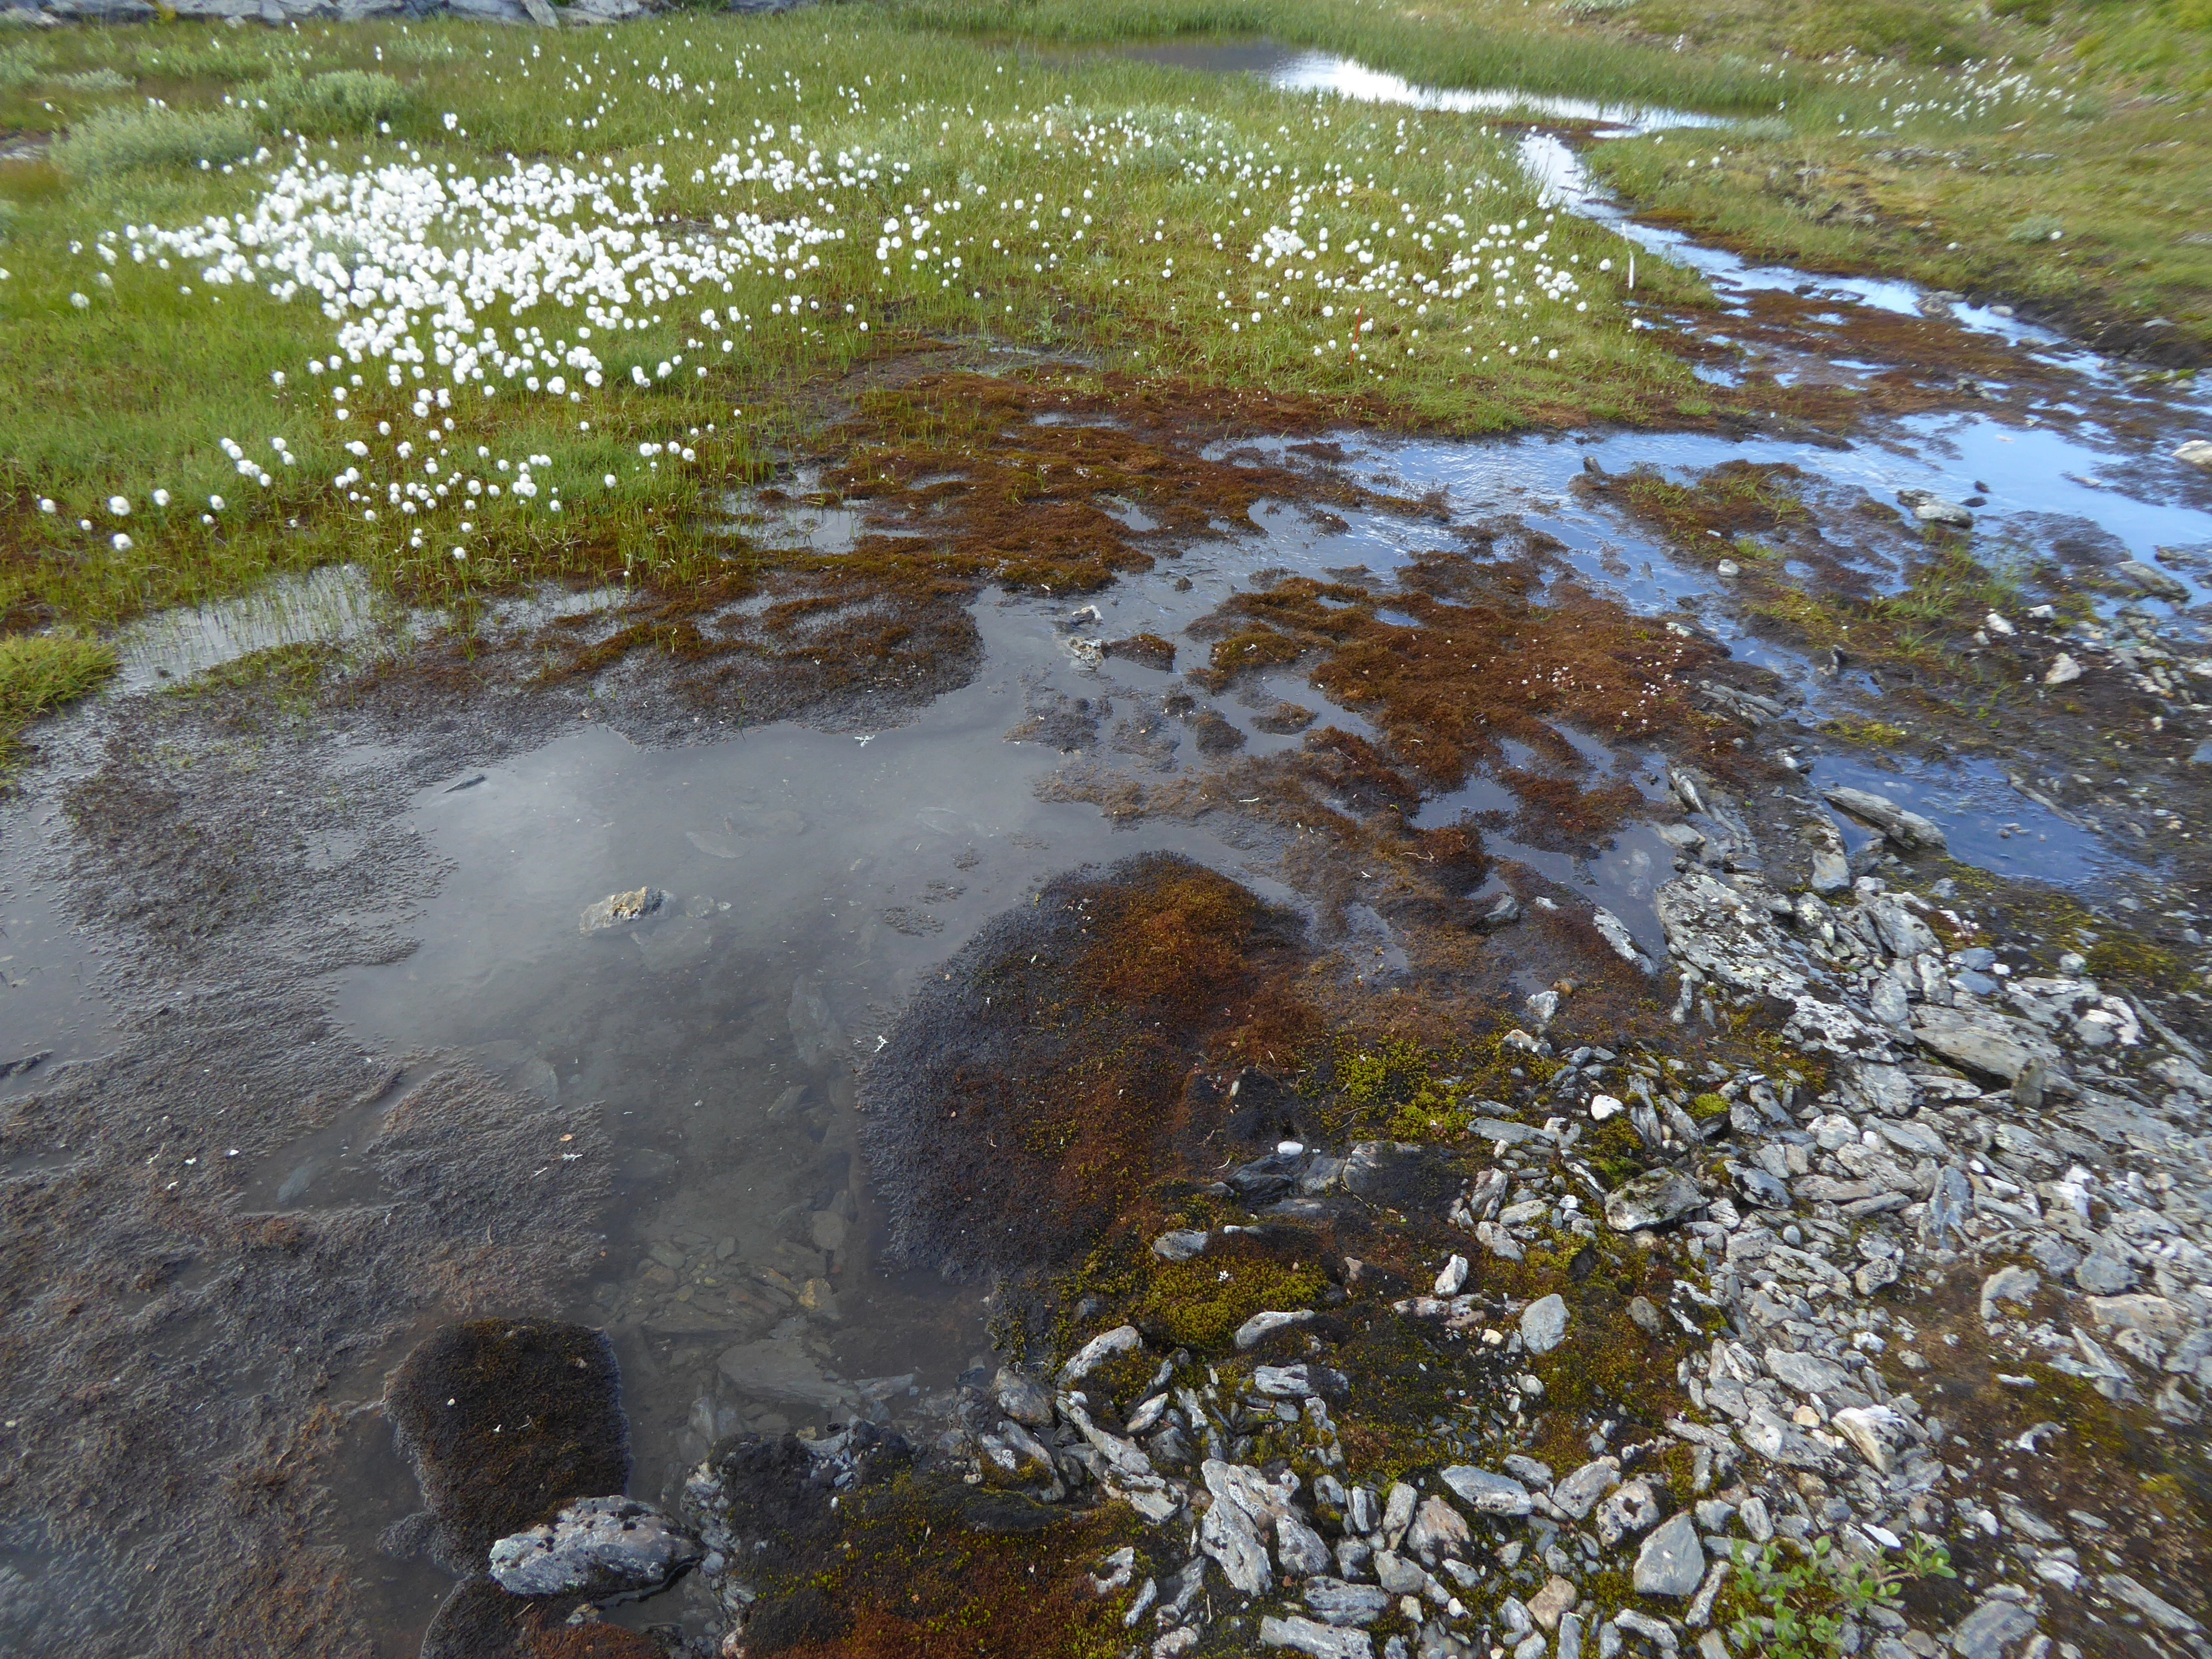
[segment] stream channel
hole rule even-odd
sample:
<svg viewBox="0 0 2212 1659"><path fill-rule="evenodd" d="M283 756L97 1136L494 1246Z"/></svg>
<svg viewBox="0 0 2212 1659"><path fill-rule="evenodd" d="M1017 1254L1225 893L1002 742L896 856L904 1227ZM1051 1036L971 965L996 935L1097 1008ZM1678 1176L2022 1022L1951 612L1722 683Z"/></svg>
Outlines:
<svg viewBox="0 0 2212 1659"><path fill-rule="evenodd" d="M976 608L984 659L972 680L891 729L825 731L777 723L717 742L649 749L592 726L423 791L410 825L447 871L403 959L348 972L329 988L337 1020L369 1048L460 1051L512 1085L562 1102L597 1103L618 1159L604 1265L575 1286L565 1316L610 1328L621 1358L638 1495L665 1500L718 1434L912 1415L989 1358L988 1287L878 1269L876 1204L854 1141L854 1075L902 999L983 925L1056 873L1147 850L1176 851L1298 906L1235 818L1112 817L1044 787L1071 764L1176 769L1199 759L1064 753L1053 732L1111 721L1185 686L1178 675L1097 654L1096 643L1146 631L1169 638L1262 575L1364 568L1373 584L1418 552L1458 546L1461 526L1506 515L1555 539L1577 579L1642 612L1687 618L1784 678L1815 725L1830 698L1869 689L1744 632L1726 605L1726 580L1571 488L1587 465L1686 477L1727 460L1790 463L1820 484L1893 504L1901 489L1978 500L1977 541L2037 543L2073 526L2137 559L2212 544L2212 489L2168 452L2210 427L2203 403L2139 390L2120 369L2008 314L1888 282L1765 268L1629 217L1584 175L1577 148L1622 132L1680 129L1685 143L1718 143L1726 125L1709 118L1482 93L1430 93L1340 60L1260 46L1139 52L1196 70L1257 73L1291 90L1463 112L1524 130L1523 159L1560 209L1604 221L1644 254L1695 267L1723 299L1696 326L1767 353L1779 374L1845 383L1893 367L1860 352L1867 328L1965 331L2010 356L2035 401L2027 422L1962 407L1868 422L1852 441L1607 432L1465 442L1342 434L1345 473L1395 498L1441 501L1442 515L1352 512L1333 522L1279 501L1076 608L1063 599L987 593ZM1963 861L2079 887L2123 876L2142 857L2021 792L1994 761L1886 763L1823 754L1815 781L1873 787L1936 820ZM109 1022L100 951L64 915L39 862L48 832L15 815L6 837L7 999L0 1057L44 1051L51 1066L100 1050ZM344 572L240 605L160 619L128 641L124 696L266 644L390 625ZM410 1654L451 1581L433 1567L380 1554L377 1536L417 1503L379 1419L353 1428L343 1541L383 1612L382 1650ZM1589 860L1486 837L1493 859L1519 860L1614 912L1656 957L1662 943L1651 901L1674 854L1650 826L1631 826ZM343 1120L254 1170L255 1208L328 1207L374 1200L375 1181L353 1161L368 1124ZM1289 670L1212 700L1251 756L1297 746L1259 721L1284 700L1356 733L1369 728ZM750 533L834 549L853 527L842 514L732 501ZM579 932L586 904L642 885L669 896L658 915L619 934ZM1575 737L1584 753L1655 798L1665 788L1662 762ZM1484 775L1419 809L1422 825L1506 803L1500 784ZM2160 618L2212 598L2207 568L2170 559L2191 599L2140 601ZM1353 907L1386 981L1392 961L1389 924ZM392 1354L349 1376L344 1404L374 1399ZM665 1601L615 1612L628 1623L671 1616ZM1759 307L1776 295L1790 302L1786 331ZM1903 573L1875 562L1863 574L1881 591Z"/></svg>

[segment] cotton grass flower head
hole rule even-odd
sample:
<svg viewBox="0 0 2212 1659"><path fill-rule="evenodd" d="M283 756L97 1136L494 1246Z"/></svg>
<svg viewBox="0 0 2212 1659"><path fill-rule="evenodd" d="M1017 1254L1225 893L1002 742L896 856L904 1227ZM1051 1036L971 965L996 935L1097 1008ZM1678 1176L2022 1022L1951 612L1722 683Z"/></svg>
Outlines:
<svg viewBox="0 0 2212 1659"><path fill-rule="evenodd" d="M117 552L126 552L131 550L134 544L132 538L127 534L118 532L111 538L112 545Z"/></svg>
<svg viewBox="0 0 2212 1659"><path fill-rule="evenodd" d="M118 495L109 497L107 508L111 514L117 517L125 517L130 514L131 508L129 500L123 495Z"/></svg>

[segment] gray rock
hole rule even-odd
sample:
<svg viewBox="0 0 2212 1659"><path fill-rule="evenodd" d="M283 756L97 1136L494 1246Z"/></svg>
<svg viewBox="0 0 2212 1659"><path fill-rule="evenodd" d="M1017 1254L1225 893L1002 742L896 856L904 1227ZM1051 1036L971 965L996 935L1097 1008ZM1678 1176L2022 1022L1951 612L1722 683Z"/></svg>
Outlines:
<svg viewBox="0 0 2212 1659"><path fill-rule="evenodd" d="M702 1553L698 1540L650 1504L621 1497L586 1498L562 1508L554 1522L501 1539L490 1547L489 1575L508 1593L525 1597L579 1594L600 1601L643 1595L659 1589L699 1560Z"/></svg>
<svg viewBox="0 0 2212 1659"><path fill-rule="evenodd" d="M1242 1324L1233 1336L1234 1345L1240 1351L1248 1352L1279 1330L1312 1319L1315 1316L1310 1309L1285 1311L1267 1310L1256 1313Z"/></svg>
<svg viewBox="0 0 2212 1659"><path fill-rule="evenodd" d="M1155 1253L1169 1261L1180 1263L1194 1259L1207 1248L1211 1236L1207 1231L1178 1230L1166 1232L1153 1241L1152 1248Z"/></svg>
<svg viewBox="0 0 2212 1659"><path fill-rule="evenodd" d="M1911 510L1916 520L1922 524L1962 530L1971 529L1974 521L1972 511L1961 504L1923 489L1908 489L1899 491L1899 501Z"/></svg>
<svg viewBox="0 0 2212 1659"><path fill-rule="evenodd" d="M1948 1156L1948 1146L1942 1135L1933 1126L1923 1120L1903 1121L1883 1120L1871 1125L1881 1137L1900 1150L1917 1157L1926 1157L1940 1160Z"/></svg>
<svg viewBox="0 0 2212 1659"><path fill-rule="evenodd" d="M1846 856L1841 853L1824 850L1816 852L1812 855L1810 883L1813 892L1824 896L1832 896L1849 890L1853 878Z"/></svg>
<svg viewBox="0 0 2212 1659"><path fill-rule="evenodd" d="M1461 1465L1443 1468L1440 1472L1442 1480L1456 1495L1479 1513L1498 1516L1525 1516L1533 1510L1533 1497L1522 1484L1509 1477L1469 1466Z"/></svg>
<svg viewBox="0 0 2212 1659"><path fill-rule="evenodd" d="M2041 1284L2040 1276L2033 1270L2014 1263L2001 1268L1985 1278L1979 1293L1979 1313L1985 1322L1996 1318L1998 1303L2008 1301L2024 1306L2030 1303Z"/></svg>
<svg viewBox="0 0 2212 1659"><path fill-rule="evenodd" d="M2145 594L2181 604L2187 604L2191 592L2187 584L2144 562L2130 558L2112 567L2114 573Z"/></svg>
<svg viewBox="0 0 2212 1659"><path fill-rule="evenodd" d="M1389 1592L1377 1586L1349 1583L1334 1577L1317 1577L1309 1580L1303 1591L1305 1605L1325 1623L1339 1626L1362 1626L1374 1623L1389 1610L1394 1599Z"/></svg>
<svg viewBox="0 0 2212 1659"><path fill-rule="evenodd" d="M1425 1498L1415 1513L1406 1536L1405 1546L1425 1562L1433 1562L1439 1553L1461 1555L1472 1538L1468 1522L1456 1510L1437 1496Z"/></svg>
<svg viewBox="0 0 2212 1659"><path fill-rule="evenodd" d="M1316 1395L1342 1395L1349 1384L1343 1375L1327 1367L1303 1363L1280 1366L1262 1365L1255 1368L1251 1382L1259 1393L1278 1398L1302 1398Z"/></svg>
<svg viewBox="0 0 2212 1659"><path fill-rule="evenodd" d="M1803 1395L1827 1394L1848 1386L1848 1375L1838 1365L1812 1354L1767 1346L1761 1356L1770 1372L1786 1386Z"/></svg>
<svg viewBox="0 0 2212 1659"><path fill-rule="evenodd" d="M2198 1621L2181 1609L2165 1601L2127 1574L2108 1574L2102 1577L2102 1585L2110 1595L2140 1611L2162 1628L2179 1633L2196 1634L2202 1630Z"/></svg>
<svg viewBox="0 0 2212 1659"><path fill-rule="evenodd" d="M2174 459L2212 471L2212 441L2193 440L2182 444L2172 453Z"/></svg>
<svg viewBox="0 0 2212 1659"><path fill-rule="evenodd" d="M1301 1617L1277 1618L1267 1614L1260 1620L1259 1637L1262 1646L1289 1649L1320 1659L1374 1659L1372 1639L1364 1631L1335 1627Z"/></svg>
<svg viewBox="0 0 2212 1659"><path fill-rule="evenodd" d="M1638 1552L1632 1575L1633 1588L1638 1594L1670 1595L1686 1599L1696 1593L1703 1579L1707 1562L1692 1515L1686 1511L1676 1514L1650 1534Z"/></svg>
<svg viewBox="0 0 2212 1659"><path fill-rule="evenodd" d="M1967 1070L2010 1084L2033 1060L2040 1059L2055 1071L2060 1057L2054 1045L2023 1021L1992 1012L1923 1005L1916 1012L1912 1028L1923 1048Z"/></svg>
<svg viewBox="0 0 2212 1659"><path fill-rule="evenodd" d="M1419 1595L1426 1584L1429 1577L1418 1564L1392 1551L1382 1550L1376 1554L1373 1565L1376 1578L1384 1589L1398 1595Z"/></svg>
<svg viewBox="0 0 2212 1659"><path fill-rule="evenodd" d="M1619 1628L1643 1637L1663 1655L1672 1655L1679 1651L1679 1640L1674 1630L1666 1621L1632 1608L1623 1610L1616 1614L1613 1622ZM1600 1650L1601 1656L1608 1652L1605 1639L1605 1626L1601 1626ZM1618 1651L1619 1638L1616 1634L1612 1651Z"/></svg>
<svg viewBox="0 0 2212 1659"><path fill-rule="evenodd" d="M2101 1247L2094 1250L2074 1268L2075 1283L2083 1291L2096 1295L2115 1295L2131 1290L2136 1280L2136 1271L2117 1255Z"/></svg>
<svg viewBox="0 0 2212 1659"><path fill-rule="evenodd" d="M2036 1616L2019 1602L1993 1598L1982 1602L1954 1626L1950 1634L1950 1643L1960 1659L2002 1659L2007 1649L2032 1635L2036 1630Z"/></svg>
<svg viewBox="0 0 2212 1659"><path fill-rule="evenodd" d="M1648 1480L1638 1479L1622 1485L1596 1507L1595 1522L1601 1541L1609 1548L1622 1539L1644 1533L1660 1519L1661 1508L1656 1492Z"/></svg>
<svg viewBox="0 0 2212 1659"><path fill-rule="evenodd" d="M1233 1588L1247 1595L1262 1594L1273 1582L1267 1552L1252 1519L1237 1504L1217 1497L1200 1521L1198 1531L1198 1547L1218 1564Z"/></svg>
<svg viewBox="0 0 2212 1659"><path fill-rule="evenodd" d="M1275 1528L1278 1562L1284 1573L1300 1578L1326 1572L1334 1563L1328 1545L1298 1515L1287 1511L1277 1518Z"/></svg>
<svg viewBox="0 0 2212 1659"><path fill-rule="evenodd" d="M1563 1297L1554 1292L1530 1304L1521 1315L1520 1329L1524 1346L1530 1355L1541 1356L1556 1349L1565 1339L1569 1313Z"/></svg>
<svg viewBox="0 0 2212 1659"><path fill-rule="evenodd" d="M1618 1459L1603 1457L1584 1465L1556 1484L1550 1495L1553 1505L1578 1522L1586 1517L1597 1502L1620 1481Z"/></svg>
<svg viewBox="0 0 2212 1659"><path fill-rule="evenodd" d="M1680 1170L1669 1168L1650 1170L1632 1179L1607 1196L1604 1207L1607 1224L1618 1231L1631 1231L1665 1225L1700 1207L1705 1200L1695 1182Z"/></svg>
<svg viewBox="0 0 2212 1659"><path fill-rule="evenodd" d="M1442 1297L1456 1296L1465 1285L1471 1266L1467 1257L1455 1253L1449 1256L1443 1268L1438 1273L1432 1286L1435 1296Z"/></svg>
<svg viewBox="0 0 2212 1659"><path fill-rule="evenodd" d="M1945 1167L1937 1176L1929 1200L1928 1225L1932 1236L1940 1240L1946 1233L1959 1233L1965 1218L1973 1208L1972 1190L1963 1172L1954 1167Z"/></svg>
<svg viewBox="0 0 2212 1659"><path fill-rule="evenodd" d="M1837 787L1826 791L1826 799L1840 810L1881 830L1887 838L1905 849L1947 850L1947 842L1942 831L1930 819L1900 806L1883 796L1856 788Z"/></svg>
<svg viewBox="0 0 2212 1659"><path fill-rule="evenodd" d="M994 1378L994 1395L1002 1410L1011 1418L1032 1428L1048 1428L1053 1423L1054 1407L1051 1394L1038 1382L1018 1371L1002 1366Z"/></svg>
<svg viewBox="0 0 2212 1659"><path fill-rule="evenodd" d="M1133 1325L1122 1325L1089 1340L1062 1367L1059 1374L1059 1382L1064 1388L1077 1382L1100 1364L1114 1358L1136 1351L1143 1346L1139 1333Z"/></svg>

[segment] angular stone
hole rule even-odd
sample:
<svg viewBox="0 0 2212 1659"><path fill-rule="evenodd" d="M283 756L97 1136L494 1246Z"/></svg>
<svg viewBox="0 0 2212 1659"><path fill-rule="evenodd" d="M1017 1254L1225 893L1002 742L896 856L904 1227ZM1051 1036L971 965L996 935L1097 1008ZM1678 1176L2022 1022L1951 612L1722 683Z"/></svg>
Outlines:
<svg viewBox="0 0 2212 1659"><path fill-rule="evenodd" d="M1059 1374L1060 1386L1066 1388L1081 1380L1100 1364L1143 1347L1141 1337L1134 1325L1124 1325L1107 1331L1086 1342L1062 1367Z"/></svg>
<svg viewBox="0 0 2212 1659"><path fill-rule="evenodd" d="M1923 1048L1969 1071L2011 1084L2031 1061L2040 1059L2055 1070L2060 1057L2056 1048L2024 1022L1997 1014L1923 1005L1915 1013L1913 1029Z"/></svg>
<svg viewBox="0 0 2212 1659"><path fill-rule="evenodd" d="M1761 1356L1771 1373L1786 1386L1802 1395L1827 1394L1848 1386L1848 1374L1831 1362L1802 1352L1784 1350L1769 1345Z"/></svg>
<svg viewBox="0 0 2212 1659"><path fill-rule="evenodd" d="M1577 1586L1563 1577L1554 1574L1528 1603L1528 1612L1536 1624L1547 1632L1556 1630L1562 1616L1571 1610L1579 1599Z"/></svg>
<svg viewBox="0 0 2212 1659"><path fill-rule="evenodd" d="M1240 1351L1249 1352L1273 1334L1286 1328L1311 1320L1315 1316L1310 1309L1288 1311L1267 1310L1255 1313L1240 1326L1234 1336L1234 1346Z"/></svg>
<svg viewBox="0 0 2212 1659"><path fill-rule="evenodd" d="M1962 530L1971 529L1973 523L1973 514L1962 504L1918 489L1908 489L1899 491L1899 498L1919 523Z"/></svg>
<svg viewBox="0 0 2212 1659"><path fill-rule="evenodd" d="M2106 1574L2101 1583L2108 1593L2142 1613L2162 1628L2177 1633L2195 1634L2203 1629L2197 1620L2125 1574Z"/></svg>
<svg viewBox="0 0 2212 1659"><path fill-rule="evenodd" d="M1364 1631L1340 1628L1300 1617L1283 1619L1270 1615L1261 1618L1259 1637L1262 1646L1289 1649L1320 1659L1374 1659L1372 1639Z"/></svg>
<svg viewBox="0 0 2212 1659"><path fill-rule="evenodd" d="M2031 1636L2036 1630L2035 1614L2016 1601L1992 1599L1983 1601L1953 1628L1949 1640L1959 1659L2002 1659L2007 1649Z"/></svg>
<svg viewBox="0 0 2212 1659"><path fill-rule="evenodd" d="M1877 1472L1887 1475L1894 1462L1890 1443L1902 1431L1905 1420L1898 1412L1885 1405L1846 1407L1832 1413L1831 1427L1850 1442Z"/></svg>
<svg viewBox="0 0 2212 1659"><path fill-rule="evenodd" d="M1650 1170L1632 1179L1607 1196L1604 1207L1607 1224L1616 1231L1626 1232L1664 1225L1701 1206L1705 1202L1696 1183L1680 1171L1669 1168Z"/></svg>
<svg viewBox="0 0 2212 1659"><path fill-rule="evenodd" d="M2113 572L2143 593L2179 604L2187 604L2191 592L2187 584L2142 561L2130 559L2121 562L2113 567Z"/></svg>
<svg viewBox="0 0 2212 1659"><path fill-rule="evenodd" d="M1532 1496L1522 1483L1503 1475L1468 1465L1445 1467L1439 1472L1443 1482L1459 1497L1480 1514L1515 1516L1528 1515L1534 1507Z"/></svg>
<svg viewBox="0 0 2212 1659"><path fill-rule="evenodd" d="M1217 1498L1200 1522L1198 1535L1199 1548L1218 1564L1233 1588L1248 1595L1262 1594L1273 1582L1266 1549L1251 1519L1237 1504Z"/></svg>
<svg viewBox="0 0 2212 1659"><path fill-rule="evenodd" d="M1826 800L1842 811L1881 830L1887 839L1907 849L1947 850L1947 842L1942 831L1931 820L1901 806L1882 796L1856 788L1838 787L1826 791Z"/></svg>
<svg viewBox="0 0 2212 1659"><path fill-rule="evenodd" d="M1520 1328L1523 1345L1531 1355L1540 1356L1557 1349L1565 1339L1569 1314L1564 1297L1554 1292L1530 1304L1521 1315Z"/></svg>
<svg viewBox="0 0 2212 1659"><path fill-rule="evenodd" d="M1434 1293L1440 1297L1456 1296L1466 1284L1470 1267L1468 1258L1455 1253L1448 1260L1444 1267L1438 1273L1433 1284Z"/></svg>
<svg viewBox="0 0 2212 1659"><path fill-rule="evenodd" d="M700 1542L651 1504L622 1497L586 1498L562 1508L554 1522L498 1540L488 1553L489 1574L507 1592L524 1597L582 1594L599 1601L625 1598L656 1590L702 1559Z"/></svg>
<svg viewBox="0 0 2212 1659"><path fill-rule="evenodd" d="M1334 1563L1328 1546L1314 1529L1295 1513L1285 1512L1276 1522L1277 1562L1285 1574L1298 1577L1309 1577L1326 1571Z"/></svg>
<svg viewBox="0 0 2212 1659"><path fill-rule="evenodd" d="M1638 1552L1632 1575L1632 1584L1638 1594L1668 1595L1686 1598L1695 1594L1702 1581L1707 1564L1692 1515L1685 1511L1677 1513L1650 1534Z"/></svg>
<svg viewBox="0 0 2212 1659"><path fill-rule="evenodd" d="M1620 1481L1618 1459L1604 1457L1584 1465L1556 1484L1550 1496L1554 1505L1577 1522L1586 1517L1597 1502Z"/></svg>
<svg viewBox="0 0 2212 1659"><path fill-rule="evenodd" d="M1192 1230L1177 1230L1165 1232L1153 1241L1152 1247L1155 1253L1169 1261L1179 1263L1191 1260L1204 1252L1210 1241L1210 1231Z"/></svg>
<svg viewBox="0 0 2212 1659"><path fill-rule="evenodd" d="M1595 1523L1601 1542L1609 1548L1623 1538L1640 1534L1657 1522L1662 1510L1656 1493L1649 1480L1638 1479L1622 1485L1596 1507Z"/></svg>
<svg viewBox="0 0 2212 1659"><path fill-rule="evenodd" d="M2008 1301L2024 1307L2029 1304L2041 1285L2040 1277L2035 1271L2016 1264L2010 1264L1987 1276L1981 1287L1978 1303L1980 1316L1986 1323L1996 1316L1998 1303Z"/></svg>
<svg viewBox="0 0 2212 1659"><path fill-rule="evenodd" d="M1323 1366L1301 1363L1282 1366L1263 1365L1255 1368L1252 1379L1253 1386L1259 1393L1276 1398L1302 1398L1316 1395L1341 1395L1349 1384L1342 1374Z"/></svg>
<svg viewBox="0 0 2212 1659"><path fill-rule="evenodd" d="M1383 1550L1376 1553L1373 1565L1377 1580L1386 1590L1401 1595L1419 1595L1428 1582L1428 1575L1418 1564L1392 1551Z"/></svg>
<svg viewBox="0 0 2212 1659"><path fill-rule="evenodd" d="M1052 1395L1040 1382L1009 1368L1000 1368L994 1379L994 1395L1002 1410L1010 1417L1032 1428L1048 1428L1054 1419Z"/></svg>
<svg viewBox="0 0 2212 1659"><path fill-rule="evenodd" d="M1472 1534L1467 1520L1453 1507L1436 1496L1425 1498L1416 1512L1406 1536L1406 1547L1426 1562L1433 1562L1439 1553L1462 1555Z"/></svg>
<svg viewBox="0 0 2212 1659"><path fill-rule="evenodd" d="M2112 1295L2124 1292L2131 1288L2136 1281L2136 1273L2122 1258L2109 1251L2100 1249L2094 1250L2074 1268L2075 1284L2085 1291L2098 1295Z"/></svg>
<svg viewBox="0 0 2212 1659"><path fill-rule="evenodd" d="M1339 1578L1317 1577L1307 1582L1303 1593L1306 1606L1324 1622L1336 1626L1362 1626L1374 1623L1391 1607L1392 1594L1378 1586L1349 1583Z"/></svg>

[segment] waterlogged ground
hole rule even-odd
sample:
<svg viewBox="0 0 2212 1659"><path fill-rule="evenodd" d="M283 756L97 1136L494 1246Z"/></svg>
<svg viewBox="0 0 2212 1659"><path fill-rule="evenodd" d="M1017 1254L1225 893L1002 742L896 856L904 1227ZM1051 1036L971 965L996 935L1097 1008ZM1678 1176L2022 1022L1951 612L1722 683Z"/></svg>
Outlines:
<svg viewBox="0 0 2212 1659"><path fill-rule="evenodd" d="M1589 185L1577 155L1618 131L1724 144L1718 118L1484 92L1432 94L1347 63L1261 47L1145 54L1316 94L1462 117L1546 191L1534 211L1607 240L1606 302L1725 400L1638 430L1563 422L1535 436L1425 437L1307 399L1107 376L1080 350L1007 351L955 326L830 380L811 416L702 489L708 572L694 584L550 584L524 598L390 589L348 564L131 625L109 695L45 726L4 813L0 1088L10 1270L27 1285L9 1344L0 1644L27 1652L416 1652L454 1579L409 1545L417 1492L379 1410L387 1372L427 1331L459 1316L553 1316L606 1329L621 1367L635 1494L669 1504L717 1442L867 1420L934 1437L1036 1313L1036 1288L915 1245L918 1173L867 1154L861 1080L921 988L1057 877L1139 854L1179 854L1293 918L1313 986L1347 1042L1476 1042L1551 986L1638 1030L1665 1015L1624 956L1665 957L1656 890L1698 854L1798 888L1822 852L2012 918L2035 949L2104 951L2098 971L2202 1035L2211 771L2203 604L2212 596L2212 477L2171 452L2212 428L2203 399L1959 296L1759 265L1646 225ZM1870 790L1933 821L1949 850L1909 872L1826 789ZM697 1587L609 1613L719 1641L729 1608ZM1225 1066L1296 1076L1251 1008ZM1459 1135L1458 1099L1395 1120L1394 1133ZM1970 528L1921 523L1910 491L1968 505ZM593 927L586 907L642 888L641 914ZM1485 342L1495 356L1546 349L1536 327ZM669 439L645 465L714 465Z"/></svg>

